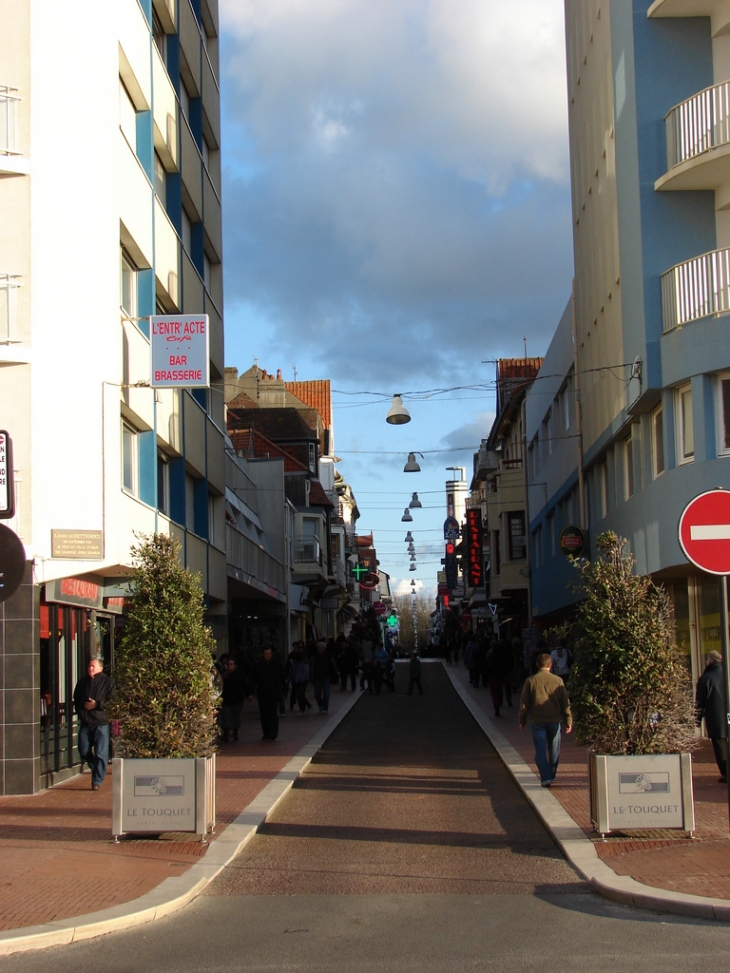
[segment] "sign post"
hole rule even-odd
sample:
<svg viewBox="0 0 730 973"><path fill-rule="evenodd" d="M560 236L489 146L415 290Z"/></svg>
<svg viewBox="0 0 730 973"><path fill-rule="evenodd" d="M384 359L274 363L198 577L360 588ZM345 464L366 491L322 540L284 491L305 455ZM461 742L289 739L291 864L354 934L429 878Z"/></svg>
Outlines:
<svg viewBox="0 0 730 973"><path fill-rule="evenodd" d="M730 573L730 491L720 488L698 495L688 503L680 518L678 528L679 543L687 559L701 570L720 577L721 639L727 732L726 743L726 765L730 748L730 651L729 647L727 577ZM728 810L730 818L730 776L728 782Z"/></svg>

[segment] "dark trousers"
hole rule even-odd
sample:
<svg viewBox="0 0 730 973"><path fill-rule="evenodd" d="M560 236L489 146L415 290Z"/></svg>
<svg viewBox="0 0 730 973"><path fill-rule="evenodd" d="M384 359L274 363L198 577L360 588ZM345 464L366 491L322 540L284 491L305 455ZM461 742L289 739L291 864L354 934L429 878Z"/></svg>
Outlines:
<svg viewBox="0 0 730 973"><path fill-rule="evenodd" d="M357 683L357 669L350 669L348 670L343 670L340 675L340 687L343 692L347 689L348 675L350 680L351 691L355 691Z"/></svg>
<svg viewBox="0 0 730 973"><path fill-rule="evenodd" d="M295 685L296 698L298 703L300 712L304 712L312 707L306 697L307 682L297 682Z"/></svg>
<svg viewBox="0 0 730 973"><path fill-rule="evenodd" d="M410 680L407 695L412 695L414 685L417 686L420 695L424 695L420 677L411 677Z"/></svg>
<svg viewBox="0 0 730 973"><path fill-rule="evenodd" d="M714 753L718 768L722 777L727 777L727 740L724 738L712 738L712 742Z"/></svg>
<svg viewBox="0 0 730 973"><path fill-rule="evenodd" d="M258 694L258 702L260 713L261 724L264 737L273 740L277 738L279 729L279 719L278 706L279 698L278 693L276 695L266 694L268 695Z"/></svg>
<svg viewBox="0 0 730 973"><path fill-rule="evenodd" d="M503 680L491 677L489 679L489 687L494 708L495 715L499 715L502 703L503 687Z"/></svg>

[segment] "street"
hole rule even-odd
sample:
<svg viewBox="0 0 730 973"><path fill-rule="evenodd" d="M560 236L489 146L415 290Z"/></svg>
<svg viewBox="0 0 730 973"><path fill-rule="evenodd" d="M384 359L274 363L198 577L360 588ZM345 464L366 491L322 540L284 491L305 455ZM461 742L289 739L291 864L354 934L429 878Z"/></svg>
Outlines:
<svg viewBox="0 0 730 973"><path fill-rule="evenodd" d="M92 941L0 959L0 970L66 973L142 973L289 970L313 971L542 971L690 971L724 967L730 942L730 929L721 924L634 911L599 898L563 858L455 693L440 665L425 665L424 697L404 695L406 672L399 667L395 694L364 695L251 843L191 906L169 919Z"/></svg>

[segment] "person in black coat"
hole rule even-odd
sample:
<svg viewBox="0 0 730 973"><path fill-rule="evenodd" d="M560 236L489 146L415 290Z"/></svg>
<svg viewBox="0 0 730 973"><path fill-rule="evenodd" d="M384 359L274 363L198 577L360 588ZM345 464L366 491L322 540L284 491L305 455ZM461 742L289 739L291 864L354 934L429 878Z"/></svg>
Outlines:
<svg viewBox="0 0 730 973"><path fill-rule="evenodd" d="M707 657L707 665L697 684L696 701L699 722L704 717L707 734L711 738L716 761L721 775L719 783L727 783L727 720L725 708L722 661L720 653L711 650Z"/></svg>
<svg viewBox="0 0 730 973"><path fill-rule="evenodd" d="M231 733L234 741L238 741L242 709L246 693L246 679L245 672L239 669L237 660L232 656L227 659L226 671L223 675L223 682L221 696L220 724L222 742L228 742Z"/></svg>
<svg viewBox="0 0 730 973"><path fill-rule="evenodd" d="M273 651L271 647L266 647L252 669L250 690L252 699L253 693L257 695L264 740L276 740L279 730L279 698L285 682L285 674L283 665L273 657Z"/></svg>
<svg viewBox="0 0 730 973"><path fill-rule="evenodd" d="M95 791L100 789L106 775L109 757L110 725L106 710L108 701L115 695L115 685L111 677L103 673L103 660L94 657L88 664L87 675L79 679L73 693L74 708L79 720L78 748L82 763L87 762L91 772L91 788Z"/></svg>

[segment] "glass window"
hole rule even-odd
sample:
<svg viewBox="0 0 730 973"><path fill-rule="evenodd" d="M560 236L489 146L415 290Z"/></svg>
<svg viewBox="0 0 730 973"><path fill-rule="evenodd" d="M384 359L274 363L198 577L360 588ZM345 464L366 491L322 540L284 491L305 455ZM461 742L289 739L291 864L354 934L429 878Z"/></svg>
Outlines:
<svg viewBox="0 0 730 973"><path fill-rule="evenodd" d="M212 494L208 494L208 539L211 544L215 544L215 499Z"/></svg>
<svg viewBox="0 0 730 973"><path fill-rule="evenodd" d="M164 63L166 63L166 35L161 20L153 8L152 21L152 34L154 42Z"/></svg>
<svg viewBox="0 0 730 973"><path fill-rule="evenodd" d="M136 430L126 422L122 422L122 487L136 496L138 487L138 438Z"/></svg>
<svg viewBox="0 0 730 973"><path fill-rule="evenodd" d="M599 471L600 512L602 518L606 517L608 512L608 472L607 461L605 460L600 464Z"/></svg>
<svg viewBox="0 0 730 973"><path fill-rule="evenodd" d="M571 397L572 389L570 384L566 384L562 392L563 418L564 428L566 431L570 429L570 424L571 420L570 416L571 406Z"/></svg>
<svg viewBox="0 0 730 973"><path fill-rule="evenodd" d="M660 405L651 414L652 459L653 473L654 479L662 474L665 470L663 431L663 411Z"/></svg>
<svg viewBox="0 0 730 973"><path fill-rule="evenodd" d="M157 478L158 508L160 512L169 517L170 509L170 488L169 465L168 459L164 453L158 451L157 468Z"/></svg>
<svg viewBox="0 0 730 973"><path fill-rule="evenodd" d="M119 80L119 125L129 145L136 154L137 143L136 126L136 108L121 78Z"/></svg>
<svg viewBox="0 0 730 973"><path fill-rule="evenodd" d="M624 441L624 472L625 500L634 495L634 474L633 451L633 438L630 434Z"/></svg>
<svg viewBox="0 0 730 973"><path fill-rule="evenodd" d="M195 481L193 477L186 473L185 478L185 525L187 530L195 532Z"/></svg>
<svg viewBox="0 0 730 973"><path fill-rule="evenodd" d="M693 416L691 385L687 385L677 390L676 397L677 430L678 448L678 460L680 464L690 462L694 459Z"/></svg>
<svg viewBox="0 0 730 973"><path fill-rule="evenodd" d="M166 185L167 173L161 159L155 151L154 156L154 188L155 192L163 206L166 207Z"/></svg>
<svg viewBox="0 0 730 973"><path fill-rule="evenodd" d="M203 162L207 170L209 164L209 158L210 150L205 136L203 136L202 145L202 156Z"/></svg>
<svg viewBox="0 0 730 973"><path fill-rule="evenodd" d="M180 88L180 106L183 114L186 119L189 119L190 107L190 100L189 95L181 79Z"/></svg>
<svg viewBox="0 0 730 973"><path fill-rule="evenodd" d="M191 221L184 209L182 212L182 241L183 247L188 254L188 256L191 252Z"/></svg>
<svg viewBox="0 0 730 973"><path fill-rule="evenodd" d="M510 560L523 560L526 556L525 517L523 511L517 512L509 512L507 515L508 519L509 541L509 552Z"/></svg>
<svg viewBox="0 0 730 973"><path fill-rule="evenodd" d="M718 453L726 455L730 454L730 375L720 375L717 380L717 416L718 438Z"/></svg>
<svg viewBox="0 0 730 973"><path fill-rule="evenodd" d="M120 263L120 304L122 309L126 316L132 319L137 319L137 270L126 252L122 248Z"/></svg>

